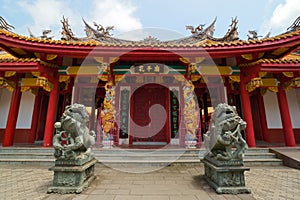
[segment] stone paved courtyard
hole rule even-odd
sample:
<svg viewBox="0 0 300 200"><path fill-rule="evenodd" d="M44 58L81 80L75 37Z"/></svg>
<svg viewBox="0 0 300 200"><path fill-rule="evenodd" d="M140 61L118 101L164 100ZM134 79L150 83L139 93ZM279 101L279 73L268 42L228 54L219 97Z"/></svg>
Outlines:
<svg viewBox="0 0 300 200"><path fill-rule="evenodd" d="M217 195L207 184L203 178L204 171L202 166L170 166L150 173L138 174L121 172L98 164L96 166L96 179L89 188L79 195L71 194L64 195L56 194L46 194L47 188L52 184L53 172L48 171L48 167L40 166L12 166L0 165L0 199L27 199L49 199L57 200L64 199L87 200L97 199L98 200L108 199L109 200L135 199L182 200L204 200L208 199L229 200L236 200L242 199L246 200L255 199L300 199L300 170L293 169L281 166L265 167L251 167L250 172L246 172L246 186L252 189L252 194L228 195Z"/></svg>

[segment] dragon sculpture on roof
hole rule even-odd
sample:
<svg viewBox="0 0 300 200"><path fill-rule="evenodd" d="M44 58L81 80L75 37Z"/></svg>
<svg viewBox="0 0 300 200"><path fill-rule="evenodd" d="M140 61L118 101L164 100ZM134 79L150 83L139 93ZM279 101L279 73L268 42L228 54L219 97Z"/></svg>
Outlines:
<svg viewBox="0 0 300 200"><path fill-rule="evenodd" d="M6 20L2 17L0 15L0 29L3 29L7 31L12 31L10 30L14 29L14 26L13 26L6 22Z"/></svg>
<svg viewBox="0 0 300 200"><path fill-rule="evenodd" d="M300 15L288 29L287 27L287 31L293 31L300 30Z"/></svg>

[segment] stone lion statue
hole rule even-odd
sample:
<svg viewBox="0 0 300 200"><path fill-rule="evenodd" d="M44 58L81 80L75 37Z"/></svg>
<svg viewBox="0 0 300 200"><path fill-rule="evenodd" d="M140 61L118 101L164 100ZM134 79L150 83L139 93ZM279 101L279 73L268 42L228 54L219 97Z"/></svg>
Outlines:
<svg viewBox="0 0 300 200"><path fill-rule="evenodd" d="M74 104L66 106L65 110L59 122L54 123L55 128L56 132L53 138L53 146L55 150L54 156L57 158L68 159L77 159L86 157L91 154L91 146L95 144L96 135L94 131L89 131L88 124L89 120L89 116L87 111L84 105L74 103Z"/></svg>
<svg viewBox="0 0 300 200"><path fill-rule="evenodd" d="M214 158L218 160L229 160L234 159L241 160L245 151L248 147L246 143L241 134L241 130L245 130L246 126L246 122L239 117L236 110L235 106L231 106L227 104L223 103L224 104L218 104L212 116L210 126L208 132L204 136L204 143L209 152L208 152L207 156ZM235 147L235 149L232 148Z"/></svg>

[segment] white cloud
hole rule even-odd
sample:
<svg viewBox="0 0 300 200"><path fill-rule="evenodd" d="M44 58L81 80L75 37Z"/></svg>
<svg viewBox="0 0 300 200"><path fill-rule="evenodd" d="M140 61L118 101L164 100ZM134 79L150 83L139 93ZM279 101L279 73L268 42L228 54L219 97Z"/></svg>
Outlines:
<svg viewBox="0 0 300 200"><path fill-rule="evenodd" d="M127 0L103 0L101 1L95 0L93 1L94 5L94 8L92 12L92 20L105 26L111 26L113 25L116 31L120 32L124 32L142 28L142 24L139 18L133 15L137 8L129 1Z"/></svg>
<svg viewBox="0 0 300 200"><path fill-rule="evenodd" d="M25 1L19 1L18 4L32 17L33 21L33 25L29 26L31 30L36 36L40 36L44 29L51 29L53 33L50 33L50 37L54 35L58 40L60 38L61 24L60 20L61 20L63 15L69 17L70 21L76 22L77 21L81 21L80 17L74 14L74 12L69 8L67 2L69 1L50 0L44 1L46 0L37 0L32 3ZM75 23L69 23L73 26L78 27L79 24Z"/></svg>
<svg viewBox="0 0 300 200"><path fill-rule="evenodd" d="M279 32L285 32L288 27L293 23L300 14L300 0L284 0L286 1L282 4L277 5L277 6L273 12L273 13L267 24L268 24L269 29L275 30Z"/></svg>
<svg viewBox="0 0 300 200"><path fill-rule="evenodd" d="M117 33L124 32L142 28L142 25L139 18L137 18L134 14L137 8L132 4L130 0L105 0L97 1L99 0L86 1L92 3L80 8L79 9L76 2L69 0L64 1L60 0L33 0L35 1L20 0L17 4L33 18L33 24L29 25L29 27L35 36L40 36L45 29L51 29L50 37L54 35L56 39L60 39L61 35L61 23L62 15L69 19L69 23L74 33L78 38L84 35L84 26L81 17L85 18L91 26L93 21L105 26L114 26Z"/></svg>

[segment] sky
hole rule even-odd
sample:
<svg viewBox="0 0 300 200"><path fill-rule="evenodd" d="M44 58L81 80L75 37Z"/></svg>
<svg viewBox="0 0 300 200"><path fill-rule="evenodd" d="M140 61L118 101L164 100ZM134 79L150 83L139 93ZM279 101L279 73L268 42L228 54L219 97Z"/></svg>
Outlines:
<svg viewBox="0 0 300 200"><path fill-rule="evenodd" d="M205 24L204 28L211 24L217 16L214 37L223 37L228 29L233 17L238 17L238 30L240 39L247 39L248 30L253 30L257 31L259 35L264 36L270 31L272 36L286 32L286 30L296 19L300 14L300 0L253 0L249 1L241 0L148 0L0 0L0 14L7 22L15 27L14 32L23 35L29 36L28 27L35 36L41 36L44 29L52 29L50 36L54 36L55 39L60 39L61 25L61 20L64 15L68 19L75 36L80 37L85 36L84 27L82 18L92 26L94 21L105 26L115 26L112 33L114 37L124 37L140 32L137 30L151 30L151 27L166 37L161 37L155 33L150 31L145 33L163 40L187 36L191 33L185 29L186 25L198 26L200 24Z"/></svg>

